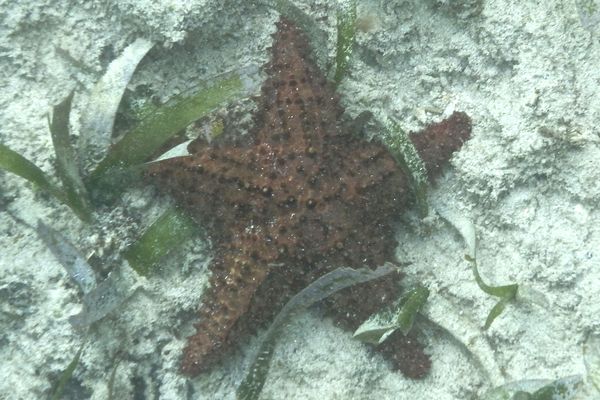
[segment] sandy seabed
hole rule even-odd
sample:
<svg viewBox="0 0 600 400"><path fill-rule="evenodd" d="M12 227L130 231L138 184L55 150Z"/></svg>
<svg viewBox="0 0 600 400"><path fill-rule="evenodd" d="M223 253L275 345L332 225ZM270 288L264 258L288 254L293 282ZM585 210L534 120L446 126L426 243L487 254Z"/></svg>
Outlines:
<svg viewBox="0 0 600 400"><path fill-rule="evenodd" d="M444 329L421 326L434 364L430 375L422 381L411 381L389 370L385 362L313 310L299 317L285 332L278 345L262 399L475 399L492 386L527 379L553 379L585 373L581 347L590 336L600 334L600 135L600 77L600 27L581 20L575 1L441 0L379 1L360 2L358 9L359 32L349 75L339 89L349 116L367 109L395 117L408 132L457 110L467 112L473 118L473 135L429 194L432 211L424 221L409 210L398 227L398 261L408 262L406 286L420 281L432 291L424 314ZM117 255L163 210L167 199L157 199L153 189L142 186L130 189L114 207L98 209L96 224L85 225L68 209L15 175L1 172L0 185L0 398L21 399L44 398L85 341L81 360L66 391L67 398L107 399L110 375L118 359L114 377L114 399L232 399L257 341L252 339L211 372L191 380L178 374L179 356L205 285L210 249L200 238L188 243L153 276L139 279L140 289L116 311L84 334L73 329L67 319L82 308L77 288L34 231L18 222L19 218L34 226L39 219L68 236L76 246L108 269L123 262ZM50 175L55 176L54 155L46 119L49 109L75 89L73 132L76 137L82 105L111 60L136 38L143 37L159 43L141 64L130 85L131 93L150 93L161 101L214 74L265 63L277 13L251 2L217 1L70 1L28 0L3 2L0 6L0 103L0 141L27 157ZM478 264L486 281L496 284L519 283L527 300L512 303L487 332L481 328L495 300L478 289L464 256L465 246L459 235L439 215L449 213L474 224L478 239ZM315 1L294 2L312 18L329 38L322 51L333 58L337 2Z"/></svg>

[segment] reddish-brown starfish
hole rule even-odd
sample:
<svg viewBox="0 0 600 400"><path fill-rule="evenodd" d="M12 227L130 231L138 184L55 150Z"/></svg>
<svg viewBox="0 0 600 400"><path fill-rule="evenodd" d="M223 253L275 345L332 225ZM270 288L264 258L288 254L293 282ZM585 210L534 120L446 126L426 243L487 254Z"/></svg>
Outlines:
<svg viewBox="0 0 600 400"><path fill-rule="evenodd" d="M376 266L393 259L395 245L393 223L410 198L408 180L386 148L380 143L367 141L342 130L339 121L343 111L333 90L317 67L310 59L307 39L291 21L283 19L279 22L272 50L272 61L265 67L269 75L263 86L250 143L206 143L198 139L188 147L192 155L158 162L148 171L160 187L170 192L199 223L208 224L216 251L212 266L211 285L200 308L196 334L189 337L182 364L183 373L194 375L208 368L240 337L271 318L289 298L319 276L339 266ZM400 275L396 275L342 291L328 302L331 313L345 328L354 329L371 314L396 297ZM413 141L432 178L470 135L470 120L464 113L456 113L446 120L413 137ZM379 349L408 376L420 377L428 370L430 362L414 339L398 333L391 336Z"/></svg>

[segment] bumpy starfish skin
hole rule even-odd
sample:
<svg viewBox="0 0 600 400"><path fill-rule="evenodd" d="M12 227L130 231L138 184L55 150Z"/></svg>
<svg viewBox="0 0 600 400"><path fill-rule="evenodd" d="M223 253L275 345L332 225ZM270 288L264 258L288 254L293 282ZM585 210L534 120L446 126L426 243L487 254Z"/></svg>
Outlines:
<svg viewBox="0 0 600 400"><path fill-rule="evenodd" d="M409 199L408 180L384 146L343 132L338 121L343 111L333 90L315 64L310 61L308 44L304 36L292 22L281 19L272 49L272 60L266 67L268 77L263 86L250 143L207 143L197 140L190 145L191 156L166 160L155 164L148 172L160 187L171 193L193 218L209 228L216 250L209 289L200 308L196 334L189 337L182 364L182 371L191 376L211 367L241 337L270 319L290 297L319 276L338 266L376 266L393 259L395 246L393 223ZM396 297L400 274L346 290L329 300L331 312L343 326L352 329L383 305ZM448 119L427 129L414 143L433 177L470 135L470 120L465 114L456 113ZM408 339L399 335L384 349L395 366L411 376L420 377L429 367L429 360L412 338Z"/></svg>

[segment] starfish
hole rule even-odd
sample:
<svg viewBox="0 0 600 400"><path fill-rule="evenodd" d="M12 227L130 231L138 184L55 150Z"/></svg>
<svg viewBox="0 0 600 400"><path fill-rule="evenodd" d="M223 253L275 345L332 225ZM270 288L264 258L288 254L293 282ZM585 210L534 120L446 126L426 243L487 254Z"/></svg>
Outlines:
<svg viewBox="0 0 600 400"><path fill-rule="evenodd" d="M215 249L209 288L204 295L195 334L188 338L181 367L182 372L192 376L208 369L236 342L272 318L288 299L315 279L339 266L375 267L393 259L396 245L393 226L400 212L407 206L411 199L408 179L385 146L374 141L368 141L343 129L340 122L343 110L333 89L311 58L307 38L293 22L283 18L279 21L272 48L272 59L266 66L268 77L263 84L254 126L245 142L226 140L209 143L199 138L188 146L191 155L160 161L149 168L148 174L160 188L171 194L197 222L207 227ZM328 300L325 306L342 327L354 329L371 314L397 297L399 273L373 282L346 289ZM414 145L424 161L431 179L470 135L470 119L463 113L454 113L451 117L412 137ZM378 349L398 368L408 376L421 377L429 369L430 361L414 337L394 334Z"/></svg>

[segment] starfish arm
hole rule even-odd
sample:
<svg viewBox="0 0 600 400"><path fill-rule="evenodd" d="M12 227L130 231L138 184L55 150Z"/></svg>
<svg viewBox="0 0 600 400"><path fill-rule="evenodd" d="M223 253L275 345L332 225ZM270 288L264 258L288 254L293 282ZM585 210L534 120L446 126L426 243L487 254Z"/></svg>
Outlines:
<svg viewBox="0 0 600 400"><path fill-rule="evenodd" d="M417 335L412 331L405 336L399 329L390 335L385 341L374 349L382 355L390 364L392 370L399 370L405 376L412 379L422 379L427 375L431 367L431 360L428 354L425 353L423 344L417 339Z"/></svg>
<svg viewBox="0 0 600 400"><path fill-rule="evenodd" d="M337 323L340 327L353 332L366 320L373 314L377 312L383 307L396 299L399 291L399 282L402 276L400 272L374 281L346 289L330 297L325 304L329 314ZM431 362L429 356L424 352L423 347L412 332L405 336L400 331L396 331L380 345L376 346L365 344L378 352L390 363L393 370L400 370L405 376L415 379L422 378L430 371Z"/></svg>
<svg viewBox="0 0 600 400"><path fill-rule="evenodd" d="M181 369L184 374L193 376L205 370L219 358L229 341L232 330L240 318L247 313L256 292L268 275L269 270L268 263L276 258L276 250L271 249L258 228L253 232L246 231L242 234L233 235L231 242L222 246L215 260L211 266L213 274L210 280L210 288L199 311L200 322L195 325L197 333L189 337L184 353Z"/></svg>
<svg viewBox="0 0 600 400"><path fill-rule="evenodd" d="M449 161L453 153L461 148L464 142L470 138L471 130L471 120L468 115L462 112L454 112L451 116L444 120L434 124L430 125L421 132L410 136L411 140L425 164L429 178L432 182L441 172L442 167Z"/></svg>
<svg viewBox="0 0 600 400"><path fill-rule="evenodd" d="M324 138L341 134L337 121L343 110L339 103L339 97L318 67L311 59L309 42L303 32L289 20L282 18L278 23L278 30L274 36L272 51L272 59L265 68L269 74L262 87L261 103L259 107L259 112L255 117L257 123L256 138L259 142L269 142L276 145L290 146L301 150L310 149L310 153L322 151Z"/></svg>
<svg viewBox="0 0 600 400"><path fill-rule="evenodd" d="M334 318L339 326L352 331L356 330L359 326L373 314L377 312L386 305L391 303L397 298L400 291L399 285L402 275L399 271L381 278L362 284L350 287L335 294L326 299L324 303L327 308L327 314Z"/></svg>
<svg viewBox="0 0 600 400"><path fill-rule="evenodd" d="M297 293L298 287L306 287L307 274L300 269L286 265L276 265L271 268L268 275L256 292L246 313L238 319L230 334L232 348L241 342L248 336L256 333L258 329L266 328L273 319L290 299Z"/></svg>
<svg viewBox="0 0 600 400"><path fill-rule="evenodd" d="M269 179L254 170L252 153L236 148L207 148L194 148L194 155L164 160L150 165L145 175L163 191L170 193L181 207L185 209L196 222L220 231L227 230L242 220L248 220L253 217L249 214L256 209L260 209L265 200L262 190L268 187Z"/></svg>

